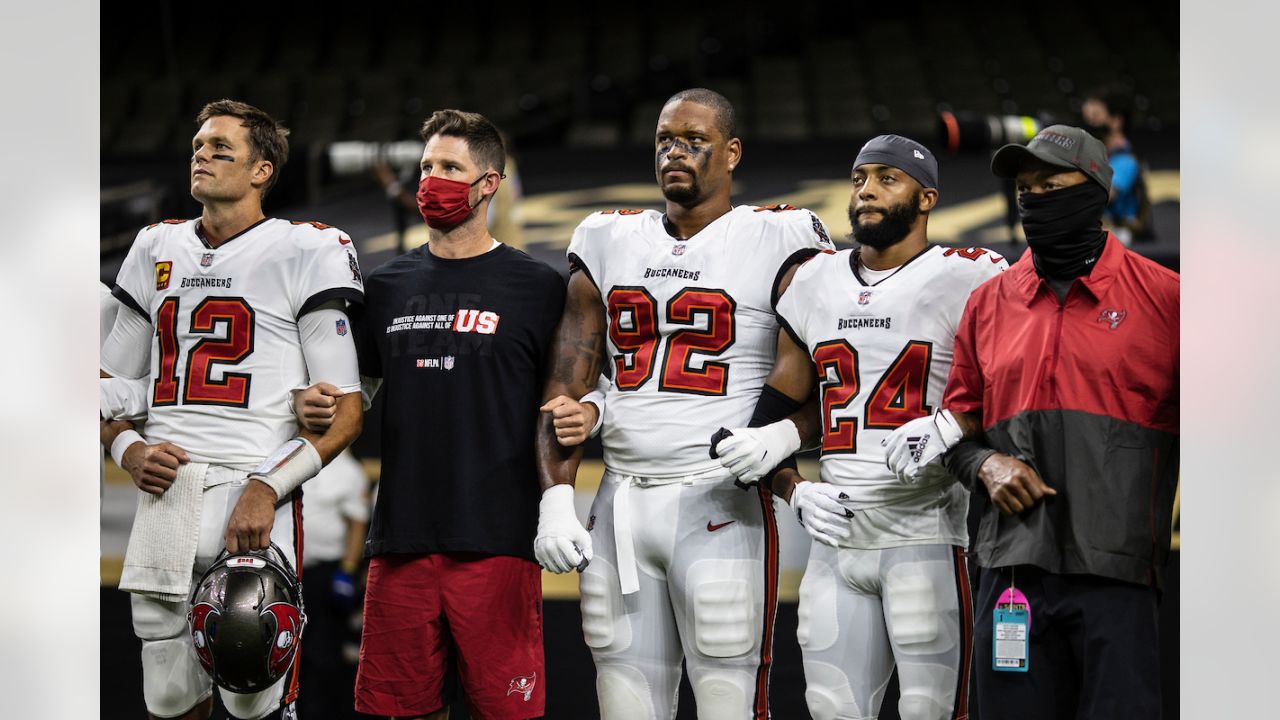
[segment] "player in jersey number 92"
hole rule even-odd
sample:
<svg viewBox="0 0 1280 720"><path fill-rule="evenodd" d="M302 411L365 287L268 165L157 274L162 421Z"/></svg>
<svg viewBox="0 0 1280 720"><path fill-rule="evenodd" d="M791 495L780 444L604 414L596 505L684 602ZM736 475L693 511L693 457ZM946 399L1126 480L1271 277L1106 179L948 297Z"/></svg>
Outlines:
<svg viewBox="0 0 1280 720"><path fill-rule="evenodd" d="M597 667L597 693L603 719L672 717L684 660L700 718L765 718L768 714L768 682L777 587L777 535L769 488L741 488L708 452L706 427L745 425L773 360L777 329L769 291L789 256L831 248L822 223L810 212L784 205L762 208L730 205L732 174L742 158L742 144L734 135L733 107L718 93L695 88L674 95L663 107L655 131L654 171L666 209L595 212L576 228L568 250L571 271L565 312L558 327L537 448L543 495L535 553L544 567L557 573L583 567L580 583L584 637ZM596 385L605 365L613 378L597 407L602 406L605 472L585 529L574 512L573 487L582 448L563 445L582 439L582 397Z"/></svg>

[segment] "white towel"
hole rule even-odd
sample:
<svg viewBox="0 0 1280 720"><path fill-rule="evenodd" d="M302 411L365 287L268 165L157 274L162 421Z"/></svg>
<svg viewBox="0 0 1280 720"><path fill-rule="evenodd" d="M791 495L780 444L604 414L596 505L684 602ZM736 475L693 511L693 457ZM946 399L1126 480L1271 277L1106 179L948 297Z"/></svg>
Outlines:
<svg viewBox="0 0 1280 720"><path fill-rule="evenodd" d="M206 474L209 465L201 463L189 463L179 466L176 479L164 494L158 496L141 492L127 548L119 589L150 596L168 602L186 601L189 594L201 527L201 513Z"/></svg>

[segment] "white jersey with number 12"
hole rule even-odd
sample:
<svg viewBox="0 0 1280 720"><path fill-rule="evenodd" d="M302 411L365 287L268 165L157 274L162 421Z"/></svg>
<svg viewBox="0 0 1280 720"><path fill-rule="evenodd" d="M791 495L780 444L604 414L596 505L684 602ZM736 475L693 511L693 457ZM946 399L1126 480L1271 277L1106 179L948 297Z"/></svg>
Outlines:
<svg viewBox="0 0 1280 720"><path fill-rule="evenodd" d="M146 435L149 442L169 441L186 450L193 461L251 468L299 431L288 400L290 389L309 384L299 335L298 318L330 300L362 301L363 288L353 243L343 231L317 223L297 223L268 217L213 249L198 235L196 220L166 221L140 231L120 271L113 294L127 307L120 312L137 312L148 318L156 331L152 339L150 404ZM358 379L354 378L345 391L358 390ZM334 332L350 332L343 320Z"/></svg>

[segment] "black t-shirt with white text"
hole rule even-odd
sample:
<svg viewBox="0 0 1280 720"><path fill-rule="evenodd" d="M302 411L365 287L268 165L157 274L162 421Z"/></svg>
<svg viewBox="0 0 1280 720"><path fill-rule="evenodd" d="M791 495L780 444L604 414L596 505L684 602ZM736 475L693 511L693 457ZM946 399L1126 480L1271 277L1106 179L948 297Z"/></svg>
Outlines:
<svg viewBox="0 0 1280 720"><path fill-rule="evenodd" d="M382 472L365 554L471 552L532 559L540 496L533 443L539 412L547 351L564 305L566 283L554 269L505 244L476 257L454 260L434 257L424 245L383 265L365 280L365 307L354 320L361 375L382 378Z"/></svg>

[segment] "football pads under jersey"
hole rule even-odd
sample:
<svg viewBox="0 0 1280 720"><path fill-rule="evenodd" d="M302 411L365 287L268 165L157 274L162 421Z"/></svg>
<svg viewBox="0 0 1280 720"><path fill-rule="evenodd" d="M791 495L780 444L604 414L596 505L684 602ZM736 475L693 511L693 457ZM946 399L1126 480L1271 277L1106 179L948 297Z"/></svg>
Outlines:
<svg viewBox="0 0 1280 720"><path fill-rule="evenodd" d="M769 207L737 206L688 240L677 240L665 230L662 214L654 210L595 213L582 222L575 231L567 253L574 268L586 272L601 294L608 323L607 362L612 365L613 381L607 393L602 437L606 466L623 475L666 477L719 469L719 463L708 455L708 438L718 428L746 425L775 356L777 324L772 308L772 289L781 267L794 253L832 248L824 227L810 211L784 206Z"/></svg>
<svg viewBox="0 0 1280 720"><path fill-rule="evenodd" d="M914 497L938 495L938 489L952 482L942 467L931 467L918 484L903 484L887 468L881 440L892 430L910 420L935 412L941 400L953 357L954 336L971 290L1008 267L1007 260L987 250L974 248L961 250L930 246L893 274L873 285L864 284L852 269L856 259L852 250L818 255L799 268L776 306L782 323L795 342L810 353L817 373L823 425L821 480L843 486L857 505L868 508L907 502Z"/></svg>
<svg viewBox="0 0 1280 720"><path fill-rule="evenodd" d="M289 402L289 389L310 383L299 336L298 318L331 300L363 301L363 287L353 242L342 230L317 223L298 223L268 217L213 249L197 233L197 220L165 221L140 231L120 271L113 294L130 310L148 318L155 329L150 352L150 405L146 435L149 441L169 441L185 449L194 461L246 467L253 467L299 430ZM326 379L346 391L358 389L360 380L354 377ZM345 321L335 321L333 331L341 335L351 331Z"/></svg>

